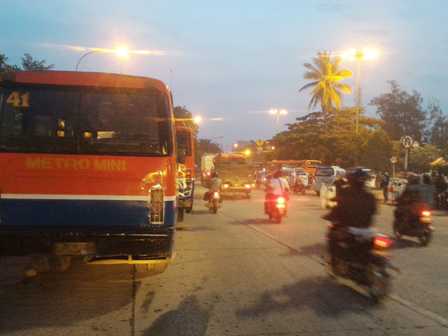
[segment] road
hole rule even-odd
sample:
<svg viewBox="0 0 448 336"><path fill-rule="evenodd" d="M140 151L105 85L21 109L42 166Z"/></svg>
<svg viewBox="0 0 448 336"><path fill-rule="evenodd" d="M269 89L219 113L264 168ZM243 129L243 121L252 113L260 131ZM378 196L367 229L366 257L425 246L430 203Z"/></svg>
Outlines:
<svg viewBox="0 0 448 336"><path fill-rule="evenodd" d="M326 211L320 209L318 197L309 190L306 195L292 195L287 218L280 224L271 223L263 212L263 191L254 189L252 200L224 200L224 207L215 215L209 212L200 199L203 189L198 185L194 209L178 227L176 242L177 256L164 273L150 277L140 278L131 265L86 265L77 259L65 273L42 273L19 284L0 286L0 335L7 335L221 335L323 335L327 336L360 335L448 335L448 213L436 212L434 218L435 238L427 248L420 247L417 240L409 239L394 242L392 251L394 262L402 271L394 275L392 293L382 304L376 305L359 289L347 282L333 282L327 278L323 264L324 237L327 223L321 217ZM382 232L391 235L393 206L379 203L374 225Z"/></svg>

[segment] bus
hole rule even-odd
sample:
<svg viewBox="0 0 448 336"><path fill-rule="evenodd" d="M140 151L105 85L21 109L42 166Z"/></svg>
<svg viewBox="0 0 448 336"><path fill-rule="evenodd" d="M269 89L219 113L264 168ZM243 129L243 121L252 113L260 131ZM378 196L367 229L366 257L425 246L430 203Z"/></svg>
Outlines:
<svg viewBox="0 0 448 336"><path fill-rule="evenodd" d="M178 170L179 186L179 195L178 216L177 221L182 223L184 216L184 212L191 213L193 207L194 191L194 180L195 166L194 155L193 134L192 129L187 126L183 120L176 120L176 126L177 142L179 153L179 166Z"/></svg>
<svg viewBox="0 0 448 336"><path fill-rule="evenodd" d="M310 174L314 175L316 168L321 165L321 161L317 160L274 160L267 163L267 171L272 174L277 170L279 169L286 168L303 168L309 174Z"/></svg>
<svg viewBox="0 0 448 336"><path fill-rule="evenodd" d="M72 257L83 257L86 263L108 264L121 263L134 264L138 272L163 272L174 256L174 240L177 211L177 177L178 157L175 140L175 126L171 93L163 82L150 78L114 74L58 71L20 71L0 73L0 206L0 257L17 256L29 256L33 267L38 271L56 268L59 272L67 269Z"/></svg>

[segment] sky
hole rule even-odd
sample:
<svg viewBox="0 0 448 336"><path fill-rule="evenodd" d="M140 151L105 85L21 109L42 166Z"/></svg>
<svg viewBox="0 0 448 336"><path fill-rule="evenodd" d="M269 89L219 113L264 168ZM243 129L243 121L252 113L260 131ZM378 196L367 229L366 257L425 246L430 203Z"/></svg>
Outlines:
<svg viewBox="0 0 448 336"><path fill-rule="evenodd" d="M269 140L277 133L277 116L268 113L272 109L285 109L288 114L279 116L279 132L287 130L286 125L313 111L319 111L319 107L308 109L311 90L297 92L309 82L303 78L305 70L304 63L311 62L318 52L329 51L336 57L351 49L361 51L365 48L375 49L378 53L377 59L361 60L360 74L361 106L365 106L367 115L377 118L375 106L368 106L373 98L390 91L387 81L396 80L402 89L410 93L414 90L421 94L424 106L431 99L437 99L444 114L448 114L448 26L448 1L239 1L123 1L98 0L22 1L0 0L0 53L9 58L8 63L20 65L24 53L30 53L34 59L55 65L54 70L74 71L82 56L96 48L112 50L124 45L131 52L123 59L112 53L92 53L83 58L78 67L78 71L119 73L160 79L172 89L174 106L181 106L203 119L199 125L199 138L212 140L220 145L223 151L230 151L234 141ZM341 66L351 70L354 76L343 81L356 89L357 61L343 60ZM354 94L344 94L344 106L355 106L356 98Z"/></svg>

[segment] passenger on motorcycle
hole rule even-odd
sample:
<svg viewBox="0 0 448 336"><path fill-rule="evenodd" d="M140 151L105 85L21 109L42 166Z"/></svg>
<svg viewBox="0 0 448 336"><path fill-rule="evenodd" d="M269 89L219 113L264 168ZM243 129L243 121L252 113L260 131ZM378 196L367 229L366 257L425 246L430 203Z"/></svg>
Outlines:
<svg viewBox="0 0 448 336"><path fill-rule="evenodd" d="M397 200L397 208L394 213L396 218L403 221L408 224L413 224L411 223L417 222L420 211L429 210L431 207L431 201L428 200L426 187L421 183L422 178L418 174L412 173L407 179L408 183L403 193Z"/></svg>
<svg viewBox="0 0 448 336"><path fill-rule="evenodd" d="M273 177L270 181L266 189L265 203L264 204L265 209L265 213L267 213L268 202L274 202L279 196L283 197L287 200L289 200L289 185L287 181L283 177L283 173L281 170L277 170L273 175Z"/></svg>
<svg viewBox="0 0 448 336"><path fill-rule="evenodd" d="M208 200L210 195L214 193L216 191L220 193L221 193L222 185L222 180L218 178L218 173L214 171L212 173L212 177L208 180L207 185L207 186L209 189L204 195L204 200L206 201Z"/></svg>
<svg viewBox="0 0 448 336"><path fill-rule="evenodd" d="M339 193L337 193L335 198L337 205L331 209L331 212L322 218L333 222L333 228L329 233L328 237L329 241L329 251L332 259L336 256L340 257L338 245L341 241L350 244L352 236L346 229L347 226L366 229L371 227L373 216L376 211L376 203L373 194L364 188L364 184L369 175L370 170L362 167L355 167L347 170L347 175L348 185L342 186Z"/></svg>

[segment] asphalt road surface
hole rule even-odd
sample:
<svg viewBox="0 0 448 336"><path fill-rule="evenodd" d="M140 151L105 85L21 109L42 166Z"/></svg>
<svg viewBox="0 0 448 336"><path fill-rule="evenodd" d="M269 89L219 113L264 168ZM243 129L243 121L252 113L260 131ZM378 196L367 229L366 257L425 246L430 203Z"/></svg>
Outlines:
<svg viewBox="0 0 448 336"><path fill-rule="evenodd" d="M178 227L176 239L176 257L164 273L142 279L132 265L84 265L81 260L74 260L70 268L64 273L40 273L17 284L12 284L16 273L20 271L21 260L0 263L0 335L181 335L323 335L327 336L358 335L448 335L448 213L435 212L433 219L436 230L433 240L428 247L421 247L416 239L395 240L392 250L394 262L402 271L394 273L392 293L382 304L374 304L362 290L346 281L333 282L328 279L323 265L324 237L327 223L320 217L327 212L320 209L319 199L311 190L305 195L292 195L288 215L281 224L271 223L263 212L264 193L261 189L253 191L252 199L226 200L215 216L205 208L201 197L205 189L197 186L194 209ZM393 206L379 203L374 225L382 232L392 236Z"/></svg>

